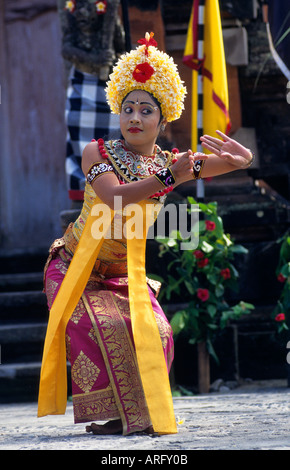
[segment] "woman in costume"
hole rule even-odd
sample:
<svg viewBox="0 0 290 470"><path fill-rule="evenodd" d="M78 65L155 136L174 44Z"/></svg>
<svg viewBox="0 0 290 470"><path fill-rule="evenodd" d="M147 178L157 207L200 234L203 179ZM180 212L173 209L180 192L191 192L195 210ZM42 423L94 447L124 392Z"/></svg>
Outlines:
<svg viewBox="0 0 290 470"><path fill-rule="evenodd" d="M77 221L69 226L63 238L55 241L51 248L45 271L45 286L50 314L44 349L39 394L38 416L65 413L67 399L66 376L66 355L71 364L72 391L75 423L105 421L105 425L93 423L85 429L96 434L107 434L121 432L125 435L135 432L155 432L162 434L177 432L168 375L173 358L173 342L171 328L155 296L145 273L145 248L148 213L152 223L164 201L167 193L183 182L202 177L214 176L249 166L253 159L252 153L234 140L217 131L221 138L202 136L202 144L211 154L194 154L191 150L177 154L161 150L155 143L160 130L169 122L179 118L183 108L183 102L186 91L171 57L159 51L152 34L147 33L140 46L120 58L110 76L106 91L108 102L113 113L119 115L123 140L90 142L83 151L82 168L87 180L83 209ZM142 226L142 236L128 236L130 217L125 209L136 203L140 211L137 226Z"/></svg>

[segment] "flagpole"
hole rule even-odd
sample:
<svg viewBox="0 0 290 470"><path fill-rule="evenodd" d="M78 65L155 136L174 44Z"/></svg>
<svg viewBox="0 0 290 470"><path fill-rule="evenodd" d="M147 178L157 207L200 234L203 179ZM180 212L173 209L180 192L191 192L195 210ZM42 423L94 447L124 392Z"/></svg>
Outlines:
<svg viewBox="0 0 290 470"><path fill-rule="evenodd" d="M203 68L203 63L201 63L197 73L198 73L197 84L198 103L197 110L197 138L196 147L198 152L202 152L202 147L200 142L200 138L203 134L203 78L202 74ZM204 12L205 0L199 0L198 13L198 57L204 57ZM201 179L197 179L196 197L198 201L203 201L205 193L204 192L204 181Z"/></svg>

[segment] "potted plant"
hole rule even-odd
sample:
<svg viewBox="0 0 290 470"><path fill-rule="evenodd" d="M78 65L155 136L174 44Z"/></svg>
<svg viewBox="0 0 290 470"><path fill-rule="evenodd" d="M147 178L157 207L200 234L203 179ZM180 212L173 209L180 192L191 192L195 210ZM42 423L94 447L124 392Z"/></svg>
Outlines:
<svg viewBox="0 0 290 470"><path fill-rule="evenodd" d="M277 279L282 285L280 296L273 311L273 317L277 327L277 331L286 347L286 349L290 349L290 336L289 332L290 324L290 234L288 230L277 242L281 244L278 263L276 271ZM285 351L285 355L287 358L287 369L288 371L287 375L288 387L290 387L290 354Z"/></svg>
<svg viewBox="0 0 290 470"><path fill-rule="evenodd" d="M200 215L198 223L193 226L192 230L198 232L199 240L198 245L195 250L185 249L181 250L180 245L183 240L179 231L169 238L156 240L160 243L160 258L169 253L171 260L168 265L168 274L161 295L169 300L174 296L187 301L185 307L175 312L171 320L171 324L175 338L181 331L186 332L189 343L197 344L198 352L199 374L198 382L200 393L208 392L210 384L209 356L210 354L218 361L213 345L213 338L217 331L226 327L230 320L235 320L253 311L254 305L241 301L235 305L229 305L225 298L227 289L237 291L239 275L233 263L235 255L248 253L246 248L233 242L228 234L225 234L221 217L217 214L217 202L211 202L207 204L199 203L192 197L188 197L189 211L198 210Z"/></svg>

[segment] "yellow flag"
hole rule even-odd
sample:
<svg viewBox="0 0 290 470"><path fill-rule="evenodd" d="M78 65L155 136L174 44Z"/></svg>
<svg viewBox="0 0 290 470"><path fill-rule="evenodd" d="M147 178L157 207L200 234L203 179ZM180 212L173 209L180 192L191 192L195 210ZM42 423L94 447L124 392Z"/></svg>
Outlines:
<svg viewBox="0 0 290 470"><path fill-rule="evenodd" d="M199 129L201 129L203 134L215 135L217 129L227 134L231 126L229 112L228 87L222 31L219 6L218 0L194 0L190 18L183 60L184 64L192 68L192 150L196 152L199 141Z"/></svg>

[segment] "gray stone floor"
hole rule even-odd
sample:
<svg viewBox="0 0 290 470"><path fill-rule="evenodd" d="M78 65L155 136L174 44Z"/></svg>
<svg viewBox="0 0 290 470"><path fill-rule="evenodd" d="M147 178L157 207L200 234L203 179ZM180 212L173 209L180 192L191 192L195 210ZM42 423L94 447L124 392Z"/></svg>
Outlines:
<svg viewBox="0 0 290 470"><path fill-rule="evenodd" d="M213 393L191 397L182 397L174 398L175 413L178 424L178 434L155 437L144 435L116 436L96 436L85 433L85 424L73 425L73 415L72 404L68 403L66 415L37 418L37 403L0 405L0 450L99 450L98 458L105 459L112 455L115 450L126 452L136 451L157 452L163 451L172 456L192 450L290 450L290 390L282 380L269 383L257 382L223 393Z"/></svg>

